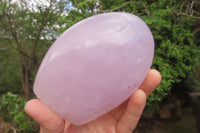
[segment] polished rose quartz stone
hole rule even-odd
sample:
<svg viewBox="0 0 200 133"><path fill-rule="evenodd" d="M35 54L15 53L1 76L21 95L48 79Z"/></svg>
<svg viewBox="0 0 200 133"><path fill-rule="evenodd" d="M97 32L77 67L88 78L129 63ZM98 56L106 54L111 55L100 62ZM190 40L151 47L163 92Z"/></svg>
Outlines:
<svg viewBox="0 0 200 133"><path fill-rule="evenodd" d="M36 95L44 104L63 118L75 125L79 125L87 123L99 117L115 108L131 96L144 80L150 68L152 62L154 51L154 43L152 35L146 24L137 16L127 13L118 13L106 13L93 16L86 19L76 24L63 33L55 42L48 51L42 62L36 77L34 87L34 92Z"/></svg>

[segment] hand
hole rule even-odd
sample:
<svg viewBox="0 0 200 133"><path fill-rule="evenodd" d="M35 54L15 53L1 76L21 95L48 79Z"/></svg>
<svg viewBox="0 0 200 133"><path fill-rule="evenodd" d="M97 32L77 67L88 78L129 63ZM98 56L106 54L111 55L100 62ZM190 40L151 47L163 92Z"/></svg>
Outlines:
<svg viewBox="0 0 200 133"><path fill-rule="evenodd" d="M135 128L141 116L146 102L146 98L159 84L161 80L161 75L155 70L150 70L144 82L143 83L135 93L126 101L113 110L93 121L86 124L80 126L76 126L69 123L68 121L64 120L58 116L37 99L30 100L30 101L26 103L25 107L25 111L34 119L40 124L40 133L132 133L132 132Z"/></svg>

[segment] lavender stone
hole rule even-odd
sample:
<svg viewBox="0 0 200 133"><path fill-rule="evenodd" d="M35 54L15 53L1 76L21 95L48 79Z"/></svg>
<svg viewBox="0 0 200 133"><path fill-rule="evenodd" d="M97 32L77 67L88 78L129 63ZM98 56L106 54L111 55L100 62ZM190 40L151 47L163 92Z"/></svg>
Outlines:
<svg viewBox="0 0 200 133"><path fill-rule="evenodd" d="M137 16L127 13L121 13L106 13L93 16L86 19L76 24L63 33L54 43L48 51L41 64L34 83L34 92L36 95L44 104L63 118L76 125L87 123L99 117L115 108L131 96L144 80L150 68L153 59L154 49L154 43L152 35L146 24Z"/></svg>

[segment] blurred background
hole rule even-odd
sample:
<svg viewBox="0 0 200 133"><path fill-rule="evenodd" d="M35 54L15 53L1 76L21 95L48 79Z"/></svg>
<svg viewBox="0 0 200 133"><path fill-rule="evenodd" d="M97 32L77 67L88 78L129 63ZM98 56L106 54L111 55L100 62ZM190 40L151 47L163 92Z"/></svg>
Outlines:
<svg viewBox="0 0 200 133"><path fill-rule="evenodd" d="M150 28L153 34L155 41L155 54L152 68L159 70L162 76L162 82L152 94L148 98L147 104L141 119L134 133L200 133L200 42L200 0L120 0L0 0L0 133L33 133L39 131L39 127L36 122L29 117L24 111L23 107L27 100L35 97L32 90L35 76L41 61L48 49L59 35L63 33L68 28L79 21L93 15L106 12L116 12L120 11L132 13L142 18Z"/></svg>

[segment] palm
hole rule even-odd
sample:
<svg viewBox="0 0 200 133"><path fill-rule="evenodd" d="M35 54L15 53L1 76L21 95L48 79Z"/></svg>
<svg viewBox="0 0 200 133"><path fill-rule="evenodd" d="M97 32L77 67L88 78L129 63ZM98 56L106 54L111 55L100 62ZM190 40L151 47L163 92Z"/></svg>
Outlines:
<svg viewBox="0 0 200 133"><path fill-rule="evenodd" d="M72 125L68 125L67 123L69 122L66 122L67 126L66 131L66 132L69 131L72 133L112 133L110 132L114 133L115 129L117 125L117 124L120 120L120 119L124 113L126 108L127 102L126 100L126 102L122 104L118 107L110 112L95 120L91 122L84 125L78 126Z"/></svg>

